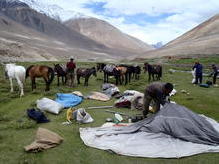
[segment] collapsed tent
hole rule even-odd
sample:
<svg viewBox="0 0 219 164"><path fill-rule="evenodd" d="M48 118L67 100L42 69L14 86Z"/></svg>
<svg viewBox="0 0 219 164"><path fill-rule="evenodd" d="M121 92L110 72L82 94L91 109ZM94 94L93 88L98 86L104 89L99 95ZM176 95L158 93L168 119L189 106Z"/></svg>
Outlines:
<svg viewBox="0 0 219 164"><path fill-rule="evenodd" d="M133 90L126 90L123 94L123 96L119 98L119 99L115 101L115 106L119 108L120 107L125 107L133 109L136 109L143 110L143 100L144 94L140 92Z"/></svg>
<svg viewBox="0 0 219 164"><path fill-rule="evenodd" d="M114 96L119 95L120 91L118 87L116 85L108 83L104 83L103 85L102 83L102 89L103 93L109 96L109 97L113 97Z"/></svg>
<svg viewBox="0 0 219 164"><path fill-rule="evenodd" d="M103 101L109 101L110 99L111 98L107 95L103 93L99 92L93 92L89 93L89 95L85 98L89 99Z"/></svg>
<svg viewBox="0 0 219 164"><path fill-rule="evenodd" d="M83 98L74 94L67 94L61 93L57 93L57 97L55 101L61 104L63 104L61 105L65 108L73 107L81 103L83 99Z"/></svg>
<svg viewBox="0 0 219 164"><path fill-rule="evenodd" d="M168 103L161 110L155 114L143 120L129 126L125 127L110 127L84 128L80 128L80 134L81 138L86 145L97 148L105 150L110 150L123 155L143 157L150 157L154 158L158 157L167 158L178 158L206 152L219 152L219 123L209 118L202 115L198 115L184 107L176 104Z"/></svg>

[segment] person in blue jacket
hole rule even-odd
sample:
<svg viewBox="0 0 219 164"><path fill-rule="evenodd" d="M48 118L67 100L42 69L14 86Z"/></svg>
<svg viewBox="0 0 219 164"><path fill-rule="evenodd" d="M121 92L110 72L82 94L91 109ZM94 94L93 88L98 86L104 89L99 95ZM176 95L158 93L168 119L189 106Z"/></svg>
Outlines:
<svg viewBox="0 0 219 164"><path fill-rule="evenodd" d="M197 84L200 83L201 84L202 83L203 73L202 71L203 69L202 63L201 65L199 62L195 62L195 65L193 67L193 71L195 68L195 83L193 84Z"/></svg>

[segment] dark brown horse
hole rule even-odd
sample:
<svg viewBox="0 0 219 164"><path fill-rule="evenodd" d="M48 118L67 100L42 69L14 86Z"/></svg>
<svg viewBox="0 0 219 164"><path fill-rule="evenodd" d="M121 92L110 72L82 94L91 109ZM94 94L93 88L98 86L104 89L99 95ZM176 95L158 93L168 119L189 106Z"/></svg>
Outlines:
<svg viewBox="0 0 219 164"><path fill-rule="evenodd" d="M88 81L90 76L93 75L96 77L97 76L95 67L91 67L93 68L78 68L76 72L78 84L80 84L80 77L81 77L85 78L84 85L84 86L88 86Z"/></svg>
<svg viewBox="0 0 219 164"><path fill-rule="evenodd" d="M67 78L66 77L67 73L65 69L65 67L64 69L61 65L57 64L54 64L54 71L57 75L57 84L59 87L59 80L60 76L62 79L62 83L63 85L66 84Z"/></svg>
<svg viewBox="0 0 219 164"><path fill-rule="evenodd" d="M30 76L32 84L32 90L35 89L36 89L36 85L35 78L42 77L44 78L42 79L44 79L46 83L46 87L45 91L49 91L50 89L49 87L52 82L54 78L54 72L52 68L47 66L39 65L32 65L28 67L26 71L26 79L29 75Z"/></svg>
<svg viewBox="0 0 219 164"><path fill-rule="evenodd" d="M162 76L162 66L160 65L151 65L148 63L144 63L144 72L148 72L149 78L148 76L148 81L152 80L151 79L151 75L154 81L155 80L154 77L155 74L156 76L156 80L160 80Z"/></svg>

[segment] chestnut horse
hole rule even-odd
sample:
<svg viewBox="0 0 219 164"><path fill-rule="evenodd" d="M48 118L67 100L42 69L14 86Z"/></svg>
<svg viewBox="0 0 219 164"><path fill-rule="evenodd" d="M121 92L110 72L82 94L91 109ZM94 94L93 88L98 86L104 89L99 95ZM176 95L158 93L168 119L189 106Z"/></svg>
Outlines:
<svg viewBox="0 0 219 164"><path fill-rule="evenodd" d="M120 73L120 77L119 77L121 81L121 85L124 81L125 79L125 86L128 82L128 76L127 72L128 74L127 70L128 71L127 67L123 66L116 66L116 68Z"/></svg>
<svg viewBox="0 0 219 164"><path fill-rule="evenodd" d="M46 87L45 91L49 91L50 89L49 87L52 82L54 78L54 72L52 68L47 66L41 65L32 65L28 67L26 71L26 79L29 75L30 76L32 84L32 92L34 88L35 89L36 89L36 85L35 78L41 77L45 80L46 86Z"/></svg>

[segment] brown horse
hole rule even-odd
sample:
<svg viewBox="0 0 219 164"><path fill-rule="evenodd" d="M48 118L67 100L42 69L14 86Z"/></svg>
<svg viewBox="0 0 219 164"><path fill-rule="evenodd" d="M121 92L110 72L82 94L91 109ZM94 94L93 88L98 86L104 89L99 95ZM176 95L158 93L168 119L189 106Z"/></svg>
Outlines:
<svg viewBox="0 0 219 164"><path fill-rule="evenodd" d="M154 81L154 75L156 75L157 80L160 80L162 76L162 66L160 65L151 65L148 63L144 63L144 72L147 72L148 70L148 76L149 74L148 81L152 80L151 79L151 75L153 79Z"/></svg>
<svg viewBox="0 0 219 164"><path fill-rule="evenodd" d="M128 74L127 69L128 71L127 67L123 66L117 66L116 68L120 73L120 78L119 76L121 83L121 85L124 81L125 79L125 86L127 84L128 80L128 76L127 72Z"/></svg>
<svg viewBox="0 0 219 164"><path fill-rule="evenodd" d="M26 79L29 75L30 76L32 84L32 90L35 89L36 89L36 85L35 78L42 77L44 78L42 79L44 79L46 83L46 87L45 91L49 91L50 90L49 87L54 78L54 72L52 68L47 66L39 65L32 65L28 67L26 71Z"/></svg>

